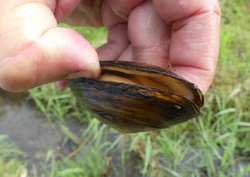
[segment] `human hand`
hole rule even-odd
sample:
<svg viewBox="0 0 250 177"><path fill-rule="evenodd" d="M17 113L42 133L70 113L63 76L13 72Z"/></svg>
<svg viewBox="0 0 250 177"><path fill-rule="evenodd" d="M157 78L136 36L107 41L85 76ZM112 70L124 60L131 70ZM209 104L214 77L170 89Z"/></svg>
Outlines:
<svg viewBox="0 0 250 177"><path fill-rule="evenodd" d="M6 90L15 92L27 90L28 89L42 84L67 78L82 77L98 77L100 70L99 62L97 54L93 47L80 35L73 30L65 28L56 27L58 23L79 4L80 0L53 0L49 1L45 0L9 0L7 1L0 1L0 81L0 87ZM99 9L98 4L101 1L96 1L95 8Z"/></svg>
<svg viewBox="0 0 250 177"><path fill-rule="evenodd" d="M109 30L108 43L97 50L100 60L121 60L142 62L168 68L170 62L172 71L182 76L188 80L194 83L205 93L209 87L213 79L217 61L219 49L220 13L219 5L217 0L203 0L199 1L191 0L155 0L151 1L135 0L106 0L103 5L103 23Z"/></svg>
<svg viewBox="0 0 250 177"><path fill-rule="evenodd" d="M167 1L154 0L152 5L151 1L137 0L109 0L105 1L97 0L93 1L89 0L83 0L83 5L76 9L68 18L75 24L98 26L105 25L109 30L108 43L97 50L100 60L125 60L143 62L156 65L163 67L168 67L170 61L172 65L172 70L198 85L205 93L212 80L218 56L219 26L220 17L215 14L220 14L218 3L204 0L198 3L190 0L178 5L178 1L171 0ZM65 73L69 73L72 70L77 71L92 70L94 77L98 77L100 67L96 62L96 57L92 47L81 37L69 29L71 36L69 41L63 39L56 40L55 36L49 35L53 40L59 42L59 51L53 51L45 45L41 49L50 53L49 57L43 57L44 61L50 61L49 58L56 58L53 65L46 65L50 62L45 62L42 66L39 72L30 72L35 75L29 75L26 69L22 74L21 81L17 79L17 71L9 63L9 67L5 67L5 73L0 67L0 86L11 89L15 91L30 88L51 81L66 78ZM63 17L75 7L79 1L59 1L56 7L51 4L46 4L53 13L47 18L43 17L41 21L48 19L60 21ZM80 55L85 46L87 46L81 61L74 58ZM88 76L90 74L79 73L77 77ZM4 83L2 77L6 80L10 75L12 79ZM11 68L12 74L6 76L7 71ZM31 56L27 63L32 62L33 53L29 55ZM72 52L71 47L79 49ZM89 60L86 53L91 54ZM86 44L80 47L76 48L80 44ZM70 60L65 61L68 56L70 56ZM61 67L55 69L59 63ZM32 70L34 64L29 67ZM54 22L53 27L57 29ZM36 12L36 16L41 12ZM46 34L43 29L42 34ZM69 44L65 46L65 41ZM2 59L0 54L0 64ZM79 68L76 63L80 63ZM63 55L58 55L60 54L67 53ZM86 65L89 61L91 63ZM52 73L47 71L54 71ZM31 82L32 79L36 81ZM68 29L62 29L67 31ZM21 82L23 80L27 82Z"/></svg>

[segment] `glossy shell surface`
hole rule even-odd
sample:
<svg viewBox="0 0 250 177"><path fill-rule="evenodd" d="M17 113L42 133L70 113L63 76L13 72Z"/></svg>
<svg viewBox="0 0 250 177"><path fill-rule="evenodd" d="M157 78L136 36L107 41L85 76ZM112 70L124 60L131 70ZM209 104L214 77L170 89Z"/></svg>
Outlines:
<svg viewBox="0 0 250 177"><path fill-rule="evenodd" d="M67 83L76 97L92 114L95 117L104 123L122 132L127 132L131 133L138 132L147 131L165 128L184 122L199 115L199 110L203 103L204 102L202 93L197 86L193 84L181 77L163 68L150 65L129 62L113 61L101 61L102 74L99 80L95 79L84 78L67 80Z"/></svg>

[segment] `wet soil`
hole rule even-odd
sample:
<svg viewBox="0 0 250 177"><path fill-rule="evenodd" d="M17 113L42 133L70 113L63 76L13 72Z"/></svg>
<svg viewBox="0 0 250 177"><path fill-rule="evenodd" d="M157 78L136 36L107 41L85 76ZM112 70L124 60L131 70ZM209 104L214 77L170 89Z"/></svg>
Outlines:
<svg viewBox="0 0 250 177"><path fill-rule="evenodd" d="M40 162L44 162L44 160L49 149L50 150L57 151L64 137L63 133L60 130L57 125L47 121L45 116L31 103L26 99L29 93L23 93L15 94L6 92L1 90L0 93L0 134L8 135L9 139L17 145L18 149L24 153L29 161L29 168L39 168ZM77 129L81 128L76 124L69 122L74 125Z"/></svg>
<svg viewBox="0 0 250 177"><path fill-rule="evenodd" d="M27 100L28 93L9 93L0 89L0 135L4 134L8 136L11 142L14 142L20 151L27 155L23 158L28 161L28 171L32 173L33 170L36 175L40 176L42 167L41 165L45 160L48 151L52 150L58 155L62 154L66 156L73 151L74 142L68 141L62 147L62 143L66 137L61 130L57 122L49 122L40 110L39 111L33 103ZM114 177L120 174L119 176L141 176L140 171L134 168L139 159L134 153L130 153L126 154L126 163L125 167L121 165L121 152L122 144L113 149L108 155L112 168L108 170L107 175L108 176ZM81 124L77 121L71 118L66 118L67 126L71 131L77 135L81 135L81 130L87 127L87 125ZM104 140L114 141L119 135L119 133L111 134ZM121 175L121 171L123 171L123 175Z"/></svg>

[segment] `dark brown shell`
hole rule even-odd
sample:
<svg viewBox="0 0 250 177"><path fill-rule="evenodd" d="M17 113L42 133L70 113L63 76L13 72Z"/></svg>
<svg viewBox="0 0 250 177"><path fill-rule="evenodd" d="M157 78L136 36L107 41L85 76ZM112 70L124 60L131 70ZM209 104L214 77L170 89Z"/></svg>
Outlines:
<svg viewBox="0 0 250 177"><path fill-rule="evenodd" d="M199 109L203 104L203 96L198 87L181 77L173 73L168 70L150 65L129 62L113 61L105 61L101 62L102 71L102 75L111 74L116 76L128 78L137 82L140 84L127 84L127 83L84 78L67 80L67 83L76 97L93 115L95 117L106 124L122 132L139 132L165 128L171 126L184 122L194 117L197 117L199 113ZM141 78L149 81L149 86L142 85ZM154 84L163 88L152 87L155 85Z"/></svg>

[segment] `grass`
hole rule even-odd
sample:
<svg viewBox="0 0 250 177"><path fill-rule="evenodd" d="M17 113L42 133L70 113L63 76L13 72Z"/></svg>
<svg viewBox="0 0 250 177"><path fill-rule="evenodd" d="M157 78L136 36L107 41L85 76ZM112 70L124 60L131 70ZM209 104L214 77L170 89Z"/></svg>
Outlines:
<svg viewBox="0 0 250 177"><path fill-rule="evenodd" d="M12 143L8 142L8 137L4 135L0 135L0 176L3 177L14 177L25 176L28 172L26 167L27 163L20 160L20 157L24 156L24 154L18 150L18 148Z"/></svg>
<svg viewBox="0 0 250 177"><path fill-rule="evenodd" d="M76 146L68 156L61 155L60 159L57 159L52 151L49 151L43 168L45 176L109 176L111 170L124 177L129 164L128 154L132 152L139 158L138 162L134 167L141 175L154 176L217 176L221 177L228 176L245 176L250 173L250 109L249 105L250 99L250 26L249 1L245 0L221 0L222 18L220 48L220 53L217 71L212 85L205 97L205 104L201 111L200 117L183 124L166 129L152 132L133 134L125 136L117 134L114 130L102 124L98 121L92 118L90 114L80 105L76 101L68 89L62 89L58 88L53 84L49 84L30 90L30 97L50 121L58 121L62 124L61 129L64 133L66 137L65 141L72 141ZM73 29L75 29L88 39L96 47L105 42L106 30L102 28L95 29L78 27ZM78 119L80 124L84 122L88 124L87 128L82 130L81 136L76 135L68 129L65 117L73 117ZM1 153L0 166L13 167L14 174L20 173L23 167L18 158L10 158L6 161L4 156ZM114 161L122 167L117 170L112 162L111 155L118 151L119 161ZM12 174L12 169L4 173ZM0 176L4 176L4 174L0 172ZM110 135L115 138L110 139ZM5 145L2 149L6 149Z"/></svg>
<svg viewBox="0 0 250 177"><path fill-rule="evenodd" d="M103 176L107 174L109 169L111 168L108 162L109 160L107 155L110 150L117 145L122 135L119 135L115 141L111 141L107 140L108 134L114 133L114 130L110 130L107 126L102 124L97 120L93 119L93 120L89 122L89 125L87 129L83 131L80 138L85 140L83 141L77 142L73 141L76 145L76 149L66 156L61 156L60 160L55 160L54 152L50 151L48 152L46 160L44 164L44 171L46 176L65 176L69 177L80 176L95 176L97 177L101 175ZM72 136L71 133L65 133L70 137Z"/></svg>

